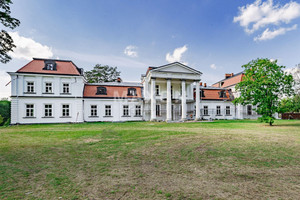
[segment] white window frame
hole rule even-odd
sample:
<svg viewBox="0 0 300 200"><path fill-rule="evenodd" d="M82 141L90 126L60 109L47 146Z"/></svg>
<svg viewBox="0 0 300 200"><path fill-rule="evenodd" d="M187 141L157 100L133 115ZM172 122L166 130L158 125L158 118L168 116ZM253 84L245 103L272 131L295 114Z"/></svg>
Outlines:
<svg viewBox="0 0 300 200"><path fill-rule="evenodd" d="M230 106L226 106L225 110L225 114L228 116L231 115L231 111L230 108L231 110Z"/></svg>
<svg viewBox="0 0 300 200"><path fill-rule="evenodd" d="M53 117L53 104L49 104L47 103L45 104L44 105L44 117L47 117L45 118L49 117ZM51 108L46 108L46 106L49 106L47 105L51 105ZM48 114L51 113L51 115Z"/></svg>
<svg viewBox="0 0 300 200"><path fill-rule="evenodd" d="M50 94L53 93L53 83L51 82L45 82L45 93L50 93ZM49 88L47 87L51 87L50 88L50 92L48 91L47 92L47 88L48 88L48 89L49 91ZM48 86L47 85L47 84L51 84L51 86Z"/></svg>
<svg viewBox="0 0 300 200"><path fill-rule="evenodd" d="M105 105L105 116L107 117L111 117L112 115L112 106L110 105ZM108 106L109 106L109 107L108 108Z"/></svg>
<svg viewBox="0 0 300 200"><path fill-rule="evenodd" d="M25 117L27 118L31 118L35 117L35 105L33 104L27 103L29 104L25 104ZM30 106L28 105L32 105L32 108L27 108L27 106ZM28 116L28 113L32 113L30 114ZM31 110L28 112L26 111Z"/></svg>
<svg viewBox="0 0 300 200"><path fill-rule="evenodd" d="M130 116L129 113L129 105L123 105L123 116Z"/></svg>
<svg viewBox="0 0 300 200"><path fill-rule="evenodd" d="M203 108L203 114L204 116L208 116L209 114L209 110L208 112L209 108L208 110L208 105L204 105Z"/></svg>
<svg viewBox="0 0 300 200"><path fill-rule="evenodd" d="M65 117L71 117L71 108L70 104L61 104L61 113L62 115L60 116ZM67 110L68 111L68 115L64 114ZM69 108L64 108L65 105L69 106L67 107ZM65 111L64 113L64 109L68 109Z"/></svg>
<svg viewBox="0 0 300 200"><path fill-rule="evenodd" d="M72 85L68 82L63 82L62 85L62 94L70 94L70 85ZM66 87L68 91L69 92L65 92L65 86L63 85L68 84L68 87Z"/></svg>
<svg viewBox="0 0 300 200"><path fill-rule="evenodd" d="M135 116L142 116L142 106L140 105L135 105Z"/></svg>
<svg viewBox="0 0 300 200"><path fill-rule="evenodd" d="M33 81L27 81L26 84L26 92L29 93L34 93L35 91L35 82ZM29 86L29 83L31 83L33 84Z"/></svg>
<svg viewBox="0 0 300 200"><path fill-rule="evenodd" d="M90 105L90 116L93 117L97 117L98 115L98 106L94 104L92 105Z"/></svg>
<svg viewBox="0 0 300 200"><path fill-rule="evenodd" d="M219 116L221 115L221 106L217 105L219 106L216 106L216 115Z"/></svg>

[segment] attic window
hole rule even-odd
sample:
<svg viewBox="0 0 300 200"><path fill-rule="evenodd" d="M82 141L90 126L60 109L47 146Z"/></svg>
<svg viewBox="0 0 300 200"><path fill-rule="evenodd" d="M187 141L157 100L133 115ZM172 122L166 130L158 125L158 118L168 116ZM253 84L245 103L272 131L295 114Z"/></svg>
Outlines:
<svg viewBox="0 0 300 200"><path fill-rule="evenodd" d="M222 98L227 98L226 91L224 90L225 91L220 91L219 93L219 97Z"/></svg>
<svg viewBox="0 0 300 200"><path fill-rule="evenodd" d="M126 95L131 96L137 96L136 88L128 88L128 94Z"/></svg>
<svg viewBox="0 0 300 200"><path fill-rule="evenodd" d="M56 72L56 62L52 60L46 60L44 61L45 65L43 69L44 70L51 70L51 71L55 70Z"/></svg>
<svg viewBox="0 0 300 200"><path fill-rule="evenodd" d="M96 95L107 95L107 92L106 87L97 87L97 90Z"/></svg>

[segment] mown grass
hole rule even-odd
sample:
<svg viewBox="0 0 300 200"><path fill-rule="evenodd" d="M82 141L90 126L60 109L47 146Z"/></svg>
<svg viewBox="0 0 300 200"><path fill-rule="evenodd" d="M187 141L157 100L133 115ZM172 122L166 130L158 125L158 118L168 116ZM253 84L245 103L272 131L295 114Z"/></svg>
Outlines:
<svg viewBox="0 0 300 200"><path fill-rule="evenodd" d="M224 121L192 123L162 123L142 122L108 123L61 124L43 125L24 125L5 128L0 128L0 199L298 199L300 188L300 121L277 121L273 127L250 120L241 121Z"/></svg>

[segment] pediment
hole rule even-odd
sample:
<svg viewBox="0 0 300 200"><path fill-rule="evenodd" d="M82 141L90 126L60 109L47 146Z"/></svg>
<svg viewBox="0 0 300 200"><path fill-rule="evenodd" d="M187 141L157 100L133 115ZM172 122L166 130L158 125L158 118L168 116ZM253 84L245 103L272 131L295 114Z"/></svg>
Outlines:
<svg viewBox="0 0 300 200"><path fill-rule="evenodd" d="M180 73L197 74L202 74L202 73L181 63L177 62L173 63L172 63L158 67L152 71L159 72L169 72Z"/></svg>

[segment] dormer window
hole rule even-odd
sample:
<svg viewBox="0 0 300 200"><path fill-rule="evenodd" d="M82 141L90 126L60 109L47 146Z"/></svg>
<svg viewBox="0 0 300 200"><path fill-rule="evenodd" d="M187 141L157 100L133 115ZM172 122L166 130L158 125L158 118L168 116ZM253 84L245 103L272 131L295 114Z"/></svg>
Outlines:
<svg viewBox="0 0 300 200"><path fill-rule="evenodd" d="M43 69L44 70L50 70L51 71L56 70L56 62L52 60L46 60L44 61L45 65Z"/></svg>
<svg viewBox="0 0 300 200"><path fill-rule="evenodd" d="M97 90L96 95L107 95L107 91L106 87L97 87Z"/></svg>
<svg viewBox="0 0 300 200"><path fill-rule="evenodd" d="M137 96L136 88L128 88L128 94L126 95L131 96Z"/></svg>
<svg viewBox="0 0 300 200"><path fill-rule="evenodd" d="M226 91L220 91L219 93L219 97L222 98L227 98Z"/></svg>

